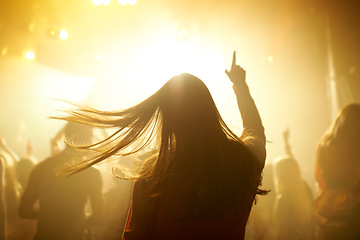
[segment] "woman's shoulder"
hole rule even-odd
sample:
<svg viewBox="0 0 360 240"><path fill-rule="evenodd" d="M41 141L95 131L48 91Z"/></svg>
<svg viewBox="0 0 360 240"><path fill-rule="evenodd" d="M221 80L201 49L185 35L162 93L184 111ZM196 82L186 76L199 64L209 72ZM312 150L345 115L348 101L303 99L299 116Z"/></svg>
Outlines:
<svg viewBox="0 0 360 240"><path fill-rule="evenodd" d="M247 152L251 157L255 159L258 164L263 168L265 163L266 155L266 150L265 145L262 140L255 137L254 137L249 136L239 141L230 141L232 146L235 148L240 149L243 151Z"/></svg>

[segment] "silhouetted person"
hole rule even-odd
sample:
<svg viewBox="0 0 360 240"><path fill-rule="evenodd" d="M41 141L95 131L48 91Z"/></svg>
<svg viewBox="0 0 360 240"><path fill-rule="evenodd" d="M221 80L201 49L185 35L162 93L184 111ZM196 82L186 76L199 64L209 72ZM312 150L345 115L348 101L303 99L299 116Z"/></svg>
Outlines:
<svg viewBox="0 0 360 240"><path fill-rule="evenodd" d="M315 202L316 232L316 239L349 239L349 232L354 232L349 223L350 215L353 220L359 217L350 214L358 212L355 207L360 203L360 187L359 183L360 171L360 104L351 104L342 109L328 130L320 140L317 147L317 154L315 170L315 176L321 191L320 195Z"/></svg>
<svg viewBox="0 0 360 240"><path fill-rule="evenodd" d="M80 169L102 161L117 153L122 154L134 153L155 145L159 150L155 157L146 159L139 171L128 177L130 173L124 169L125 173L124 178L137 180L134 187L132 202L132 214L129 231L124 235L127 240L134 239L244 239L245 227L256 195L267 193L259 189L261 174L265 160L265 135L260 116L245 81L245 71L237 65L234 51L233 61L230 71L225 71L233 84L243 122L244 129L240 137L233 133L224 122L219 113L209 91L203 82L195 76L185 73L173 77L153 95L139 104L123 111L106 112L88 108L73 109L75 114L62 118L71 121L77 121L100 127L116 128L114 135L92 148L102 152L98 157L79 165Z"/></svg>
<svg viewBox="0 0 360 240"><path fill-rule="evenodd" d="M276 233L274 239L281 240L309 240L313 239L314 228L313 215L313 198L311 190L309 186L302 178L300 168L293 155L289 141L289 130L287 129L283 132L283 136L285 145L286 155L277 158L274 163L274 168L275 184L277 196L274 211L274 220Z"/></svg>
<svg viewBox="0 0 360 240"><path fill-rule="evenodd" d="M18 216L17 212L20 200L21 188L16 178L15 168L18 161L18 156L8 144L5 138L0 138L0 155L4 161L4 183L3 188L5 200L6 228L6 239L19 239L23 233L21 230L21 220Z"/></svg>
<svg viewBox="0 0 360 240"><path fill-rule="evenodd" d="M22 157L16 165L16 173L17 179L23 190L26 187L29 176L33 168L35 167L36 163L30 158L26 157Z"/></svg>
<svg viewBox="0 0 360 240"><path fill-rule="evenodd" d="M302 178L300 168L293 155L289 141L289 131L287 128L283 133L283 139L284 139L286 155L277 158L274 163L274 169L275 185L277 196L274 211L274 220L276 232L274 239L281 240L309 240L313 239L314 232L313 211L313 196L310 187Z"/></svg>
<svg viewBox="0 0 360 240"><path fill-rule="evenodd" d="M33 156L33 149L31 141L27 141L26 148L24 156L22 156L16 164L16 169L15 167L16 176L17 180L23 190L26 187L27 183L30 173L36 164L37 163L37 159Z"/></svg>
<svg viewBox="0 0 360 240"><path fill-rule="evenodd" d="M102 180L99 171L91 167L79 173L70 176L58 175L58 170L66 164L84 160L83 154L75 148L67 147L66 149L36 165L31 174L26 188L22 197L19 209L19 213L22 218L38 219L37 230L34 239L67 239L72 240L84 239L85 235L91 232L91 224L100 224L103 205L101 193L102 185ZM64 130L65 135L69 144L81 145L91 143L92 131L89 127L74 123L68 123ZM90 200L92 212L90 219L87 219L85 215L85 207L88 199Z"/></svg>
<svg viewBox="0 0 360 240"><path fill-rule="evenodd" d="M18 161L15 166L15 175L19 186L21 190L21 196L24 190L27 185L30 173L37 163L37 159L33 155L33 149L32 145L30 141L27 141L25 153ZM20 219L20 224L17 231L17 235L12 239L20 239L24 240L28 239L32 239L36 231L36 221L32 219Z"/></svg>

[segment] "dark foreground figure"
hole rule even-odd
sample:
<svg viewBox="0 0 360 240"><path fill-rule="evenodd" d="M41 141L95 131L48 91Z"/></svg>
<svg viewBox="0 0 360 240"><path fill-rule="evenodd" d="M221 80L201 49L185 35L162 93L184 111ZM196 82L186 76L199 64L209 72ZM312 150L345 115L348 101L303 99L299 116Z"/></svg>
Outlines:
<svg viewBox="0 0 360 240"><path fill-rule="evenodd" d="M257 109L245 81L245 71L237 65L234 52L232 69L226 72L233 85L244 127L240 138L228 128L219 113L209 91L203 82L195 76L185 73L172 78L154 94L136 106L120 111L108 112L82 107L73 110L73 114L63 118L69 121L74 121L104 128L115 128L119 130L112 136L94 146L88 146L100 152L98 156L80 165L75 171L86 168L117 154L135 153L152 146L155 152L154 156L147 159L132 171L125 168L123 178L136 180L133 194L131 214L127 231L125 235L125 240L136 239L244 239L245 228L256 194L266 194L259 186L266 153L264 129Z"/></svg>

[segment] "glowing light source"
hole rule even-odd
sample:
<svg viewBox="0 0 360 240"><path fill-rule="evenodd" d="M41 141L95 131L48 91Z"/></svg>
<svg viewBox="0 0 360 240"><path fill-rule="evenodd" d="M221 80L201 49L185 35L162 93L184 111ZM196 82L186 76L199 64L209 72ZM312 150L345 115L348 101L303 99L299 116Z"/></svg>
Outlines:
<svg viewBox="0 0 360 240"><path fill-rule="evenodd" d="M5 47L1 50L1 55L3 56L7 55L8 51L8 49L9 48Z"/></svg>
<svg viewBox="0 0 360 240"><path fill-rule="evenodd" d="M118 0L119 4L124 5L126 5L128 1L126 0Z"/></svg>
<svg viewBox="0 0 360 240"><path fill-rule="evenodd" d="M273 62L274 60L275 59L271 56L270 56L267 58L268 62Z"/></svg>
<svg viewBox="0 0 360 240"><path fill-rule="evenodd" d="M29 28L28 28L30 32L34 31L35 27L35 23L36 22L32 21L29 26Z"/></svg>
<svg viewBox="0 0 360 240"><path fill-rule="evenodd" d="M101 0L92 0L92 3L97 6L101 4Z"/></svg>
<svg viewBox="0 0 360 240"><path fill-rule="evenodd" d="M164 83L160 80L167 80L174 75L184 72L189 72L193 74L199 73L199 76L204 76L204 73L209 73L209 79L216 79L216 72L221 73L223 72L222 67L224 65L222 61L223 56L219 51L215 51L213 46L208 47L196 39L178 39L177 36L168 36L153 42L150 42L149 45L138 53L139 58L138 63L139 66L143 66L143 71L136 73L136 79L147 79L151 76L158 76L150 81L142 82L148 90L154 91Z"/></svg>
<svg viewBox="0 0 360 240"><path fill-rule="evenodd" d="M25 55L26 59L31 60L32 60L36 57L35 56L34 52L30 51L28 51L28 53L27 51Z"/></svg>
<svg viewBox="0 0 360 240"><path fill-rule="evenodd" d="M68 38L68 32L67 31L63 29L63 30L60 31L60 39L64 40Z"/></svg>
<svg viewBox="0 0 360 240"><path fill-rule="evenodd" d="M96 54L95 57L96 60L101 60L101 55L100 54Z"/></svg>
<svg viewBox="0 0 360 240"><path fill-rule="evenodd" d="M111 0L101 0L101 3L104 5L109 5L111 2Z"/></svg>
<svg viewBox="0 0 360 240"><path fill-rule="evenodd" d="M53 29L51 29L49 33L50 36L54 37L56 33L57 32Z"/></svg>
<svg viewBox="0 0 360 240"><path fill-rule="evenodd" d="M128 3L131 5L135 5L137 2L137 0L128 0Z"/></svg>

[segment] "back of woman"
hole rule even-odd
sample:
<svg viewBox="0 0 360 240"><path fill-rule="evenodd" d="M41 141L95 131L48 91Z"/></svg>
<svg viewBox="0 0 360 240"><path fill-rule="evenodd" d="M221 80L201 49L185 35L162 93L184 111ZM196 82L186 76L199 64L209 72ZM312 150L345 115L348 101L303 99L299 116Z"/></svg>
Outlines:
<svg viewBox="0 0 360 240"><path fill-rule="evenodd" d="M341 111L328 131L319 142L317 148L317 156L315 170L315 176L320 188L321 192L315 203L316 235L316 239L347 239L350 229L349 218L355 207L360 201L360 173L359 169L360 159L360 104L350 104Z"/></svg>
<svg viewBox="0 0 360 240"><path fill-rule="evenodd" d="M254 185L258 184L260 178L261 168L253 159L250 152L248 152L249 156L230 159L225 155L217 159L204 153L203 160L228 162L224 170L215 167L207 170L207 176L204 176L204 170L201 175L195 179L197 168L183 169L176 174L168 177L161 187L163 190L152 195L147 193L151 183L147 181L136 182L134 190L132 208L132 223L126 235L126 239L240 239L244 237L246 224L256 193L250 193L240 190L245 188L244 183L253 182ZM229 147L238 148L237 143L229 141ZM248 173L252 172L252 175L243 173L244 169L247 169ZM143 231L131 231L140 227ZM249 179L244 180L244 176L248 176ZM236 152L236 149L232 150L228 152Z"/></svg>
<svg viewBox="0 0 360 240"><path fill-rule="evenodd" d="M133 171L123 170L122 178L136 181L134 189L129 227L125 235L126 240L136 239L243 239L247 220L256 194L266 194L265 190L258 189L261 182L261 172L264 165L266 153L264 128L259 114L245 81L245 71L237 65L234 51L233 61L230 71L225 71L232 82L243 124L244 131L240 137L232 132L221 117L209 91L204 83L195 76L185 73L173 77L154 94L134 107L120 111L108 112L87 108L81 108L73 111L71 115L60 119L88 124L103 128L116 128L115 133L101 142L87 147L100 154L74 170L83 169L118 154L129 155L155 146L156 155L139 164L139 168Z"/></svg>

